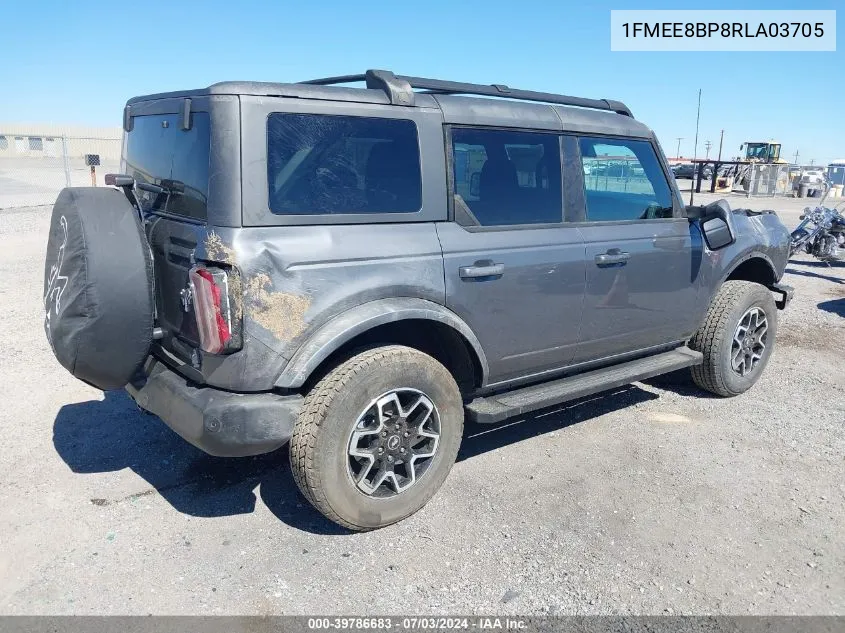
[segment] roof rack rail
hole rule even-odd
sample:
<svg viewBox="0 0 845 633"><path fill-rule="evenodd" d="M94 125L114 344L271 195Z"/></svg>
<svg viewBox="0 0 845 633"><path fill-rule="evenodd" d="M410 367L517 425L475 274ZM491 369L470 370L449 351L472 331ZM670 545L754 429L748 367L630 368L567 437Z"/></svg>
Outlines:
<svg viewBox="0 0 845 633"><path fill-rule="evenodd" d="M506 98L573 106L609 111L634 118L631 111L624 103L612 100L582 98L551 93L514 89L502 84L487 85L396 75L390 71L380 70L369 70L364 74L348 75L308 80L299 83L318 85L331 85L347 83L365 82L368 88L384 90L393 105L414 105L414 89L424 90L429 94L459 94Z"/></svg>

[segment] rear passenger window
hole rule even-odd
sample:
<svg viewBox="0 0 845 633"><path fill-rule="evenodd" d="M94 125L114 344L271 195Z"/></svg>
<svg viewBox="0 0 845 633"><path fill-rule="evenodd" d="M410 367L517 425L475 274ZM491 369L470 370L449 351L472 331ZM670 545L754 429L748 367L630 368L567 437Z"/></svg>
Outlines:
<svg viewBox="0 0 845 633"><path fill-rule="evenodd" d="M484 226L554 223L562 222L561 179L559 140L558 135L513 131L452 128L454 201L456 205Z"/></svg>
<svg viewBox="0 0 845 633"><path fill-rule="evenodd" d="M268 163L269 204L272 212L278 214L341 214L418 212L421 207L421 183L419 150L416 126L411 120L326 115L273 113L268 117Z"/></svg>
<svg viewBox="0 0 845 633"><path fill-rule="evenodd" d="M612 221L669 218L673 215L672 198L667 180L651 144L646 141L582 137L580 143L583 165L586 199L586 217L588 221Z"/></svg>

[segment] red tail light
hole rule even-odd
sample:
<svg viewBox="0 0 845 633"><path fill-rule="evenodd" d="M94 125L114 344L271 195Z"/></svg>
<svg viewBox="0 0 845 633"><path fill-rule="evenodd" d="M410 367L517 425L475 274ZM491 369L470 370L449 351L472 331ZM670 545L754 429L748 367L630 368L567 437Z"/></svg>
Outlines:
<svg viewBox="0 0 845 633"><path fill-rule="evenodd" d="M189 273L195 315L200 341L201 349L209 353L217 354L227 349L227 345L232 341L233 333L232 312L229 299L228 277L225 271L218 269L195 267Z"/></svg>

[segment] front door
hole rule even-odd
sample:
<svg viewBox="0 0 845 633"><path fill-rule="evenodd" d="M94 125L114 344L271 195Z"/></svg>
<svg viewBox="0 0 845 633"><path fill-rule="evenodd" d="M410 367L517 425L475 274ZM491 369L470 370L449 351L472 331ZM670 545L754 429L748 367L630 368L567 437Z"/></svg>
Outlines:
<svg viewBox="0 0 845 633"><path fill-rule="evenodd" d="M581 344L574 360L584 362L642 350L682 340L689 336L698 324L696 312L701 256L701 243L685 218L675 217L670 185L651 142L644 140L592 137L581 137L579 141L583 165L585 198L585 220L579 227L586 244L587 283Z"/></svg>
<svg viewBox="0 0 845 633"><path fill-rule="evenodd" d="M489 384L531 376L566 365L572 358L578 339L585 282L584 243L577 228L563 226L559 138L557 134L470 128L452 128L454 221L437 225L444 256L447 306L461 316L476 334L485 349L490 369Z"/></svg>

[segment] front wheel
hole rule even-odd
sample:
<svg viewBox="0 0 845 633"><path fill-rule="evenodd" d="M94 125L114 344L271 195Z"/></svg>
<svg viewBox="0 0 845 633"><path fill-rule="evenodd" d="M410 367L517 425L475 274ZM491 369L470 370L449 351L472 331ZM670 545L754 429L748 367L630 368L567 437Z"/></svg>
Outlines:
<svg viewBox="0 0 845 633"><path fill-rule="evenodd" d="M777 326L777 309L771 292L761 284L745 281L727 281L720 288L712 302L704 322L691 341L690 347L703 353L704 359L702 364L692 368L692 380L701 388L723 397L739 395L752 387L760 377L774 349Z"/></svg>
<svg viewBox="0 0 845 633"><path fill-rule="evenodd" d="M395 523L422 508L442 484L455 461L463 432L463 403L457 384L446 368L430 356L411 348L400 346L385 346L360 353L341 364L324 377L308 394L294 429L290 444L290 460L294 478L301 492L325 517L352 530L370 530Z"/></svg>

